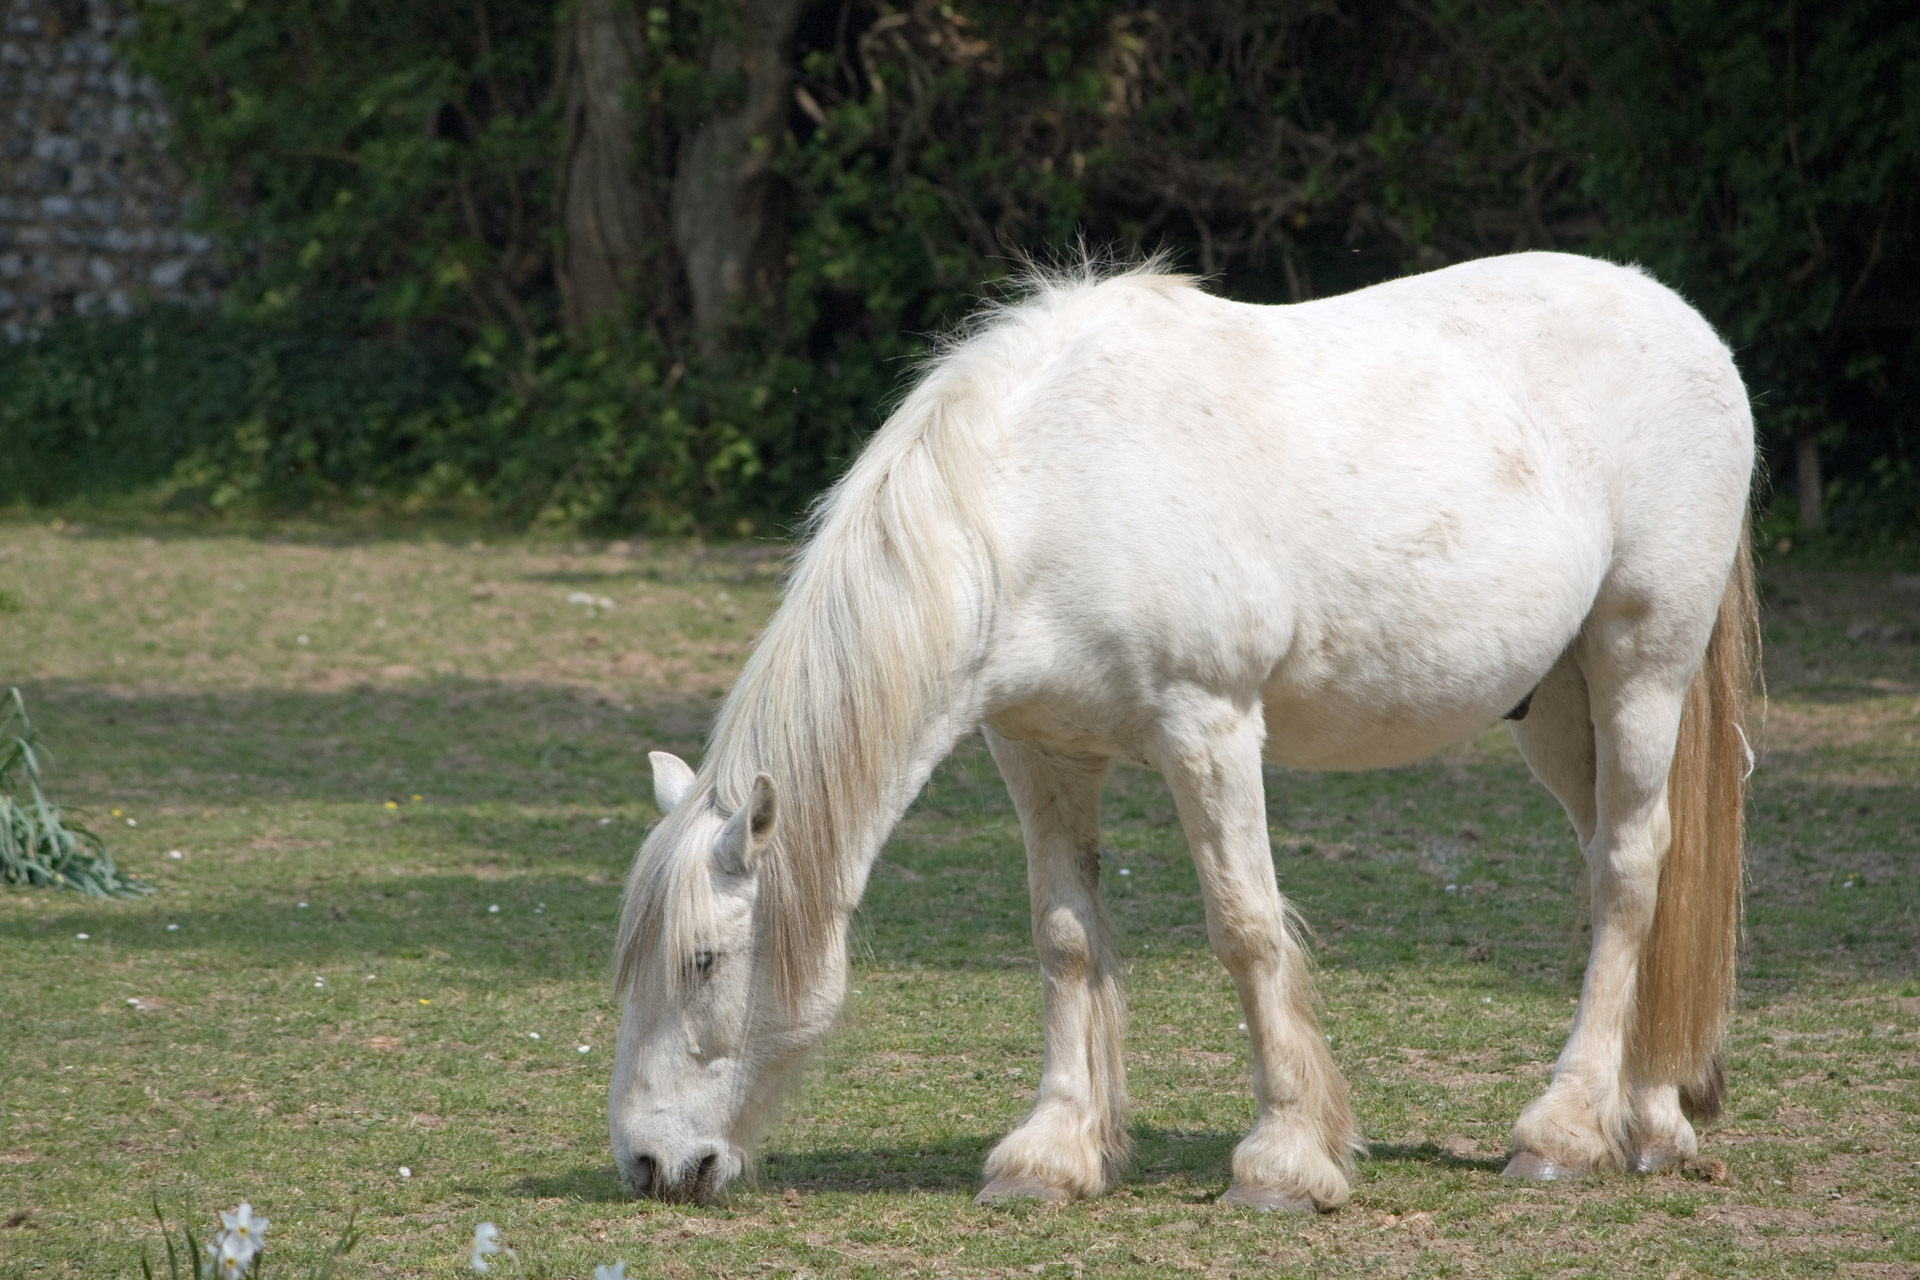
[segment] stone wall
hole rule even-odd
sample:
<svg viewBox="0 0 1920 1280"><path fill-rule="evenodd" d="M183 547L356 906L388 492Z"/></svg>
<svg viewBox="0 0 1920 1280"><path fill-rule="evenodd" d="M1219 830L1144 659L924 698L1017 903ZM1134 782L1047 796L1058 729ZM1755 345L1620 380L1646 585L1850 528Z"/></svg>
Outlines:
<svg viewBox="0 0 1920 1280"><path fill-rule="evenodd" d="M0 38L0 271L0 331L15 337L61 315L101 312L124 314L144 300L204 297L210 292L215 259L211 241L184 228L187 185L161 149L164 111L153 84L126 71L112 45L130 20L95 0L0 0L5 16Z"/></svg>

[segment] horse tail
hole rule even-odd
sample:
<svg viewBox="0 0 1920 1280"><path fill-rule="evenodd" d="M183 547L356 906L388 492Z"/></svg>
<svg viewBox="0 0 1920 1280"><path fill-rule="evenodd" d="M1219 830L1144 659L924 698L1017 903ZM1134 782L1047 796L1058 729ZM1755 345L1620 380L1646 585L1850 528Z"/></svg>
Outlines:
<svg viewBox="0 0 1920 1280"><path fill-rule="evenodd" d="M1735 980L1736 951L1741 915L1745 801L1754 760L1747 728L1758 667L1760 642L1749 528L1743 520L1740 542L1703 660L1686 694L1667 790L1672 837L1658 883L1655 916L1639 963L1635 1022L1629 1038L1629 1077L1646 1084L1678 1084L1683 1110L1691 1118L1709 1120L1718 1114L1725 1089L1720 1046Z"/></svg>

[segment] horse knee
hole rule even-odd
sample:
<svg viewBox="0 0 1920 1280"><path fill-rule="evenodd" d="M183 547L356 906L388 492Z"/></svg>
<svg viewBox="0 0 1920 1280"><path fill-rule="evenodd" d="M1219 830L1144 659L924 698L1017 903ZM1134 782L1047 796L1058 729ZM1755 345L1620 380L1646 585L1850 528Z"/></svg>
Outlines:
<svg viewBox="0 0 1920 1280"><path fill-rule="evenodd" d="M1056 907L1037 913L1034 930L1036 948L1042 969L1053 981L1078 982L1085 979L1094 967L1098 946L1094 923L1083 910L1070 907Z"/></svg>
<svg viewBox="0 0 1920 1280"><path fill-rule="evenodd" d="M1230 973L1239 974L1279 967L1283 950L1280 938L1272 932L1253 929L1209 929L1209 938L1214 955Z"/></svg>
<svg viewBox="0 0 1920 1280"><path fill-rule="evenodd" d="M1277 898L1270 901L1223 900L1217 897L1208 902L1207 925L1209 941L1217 959L1232 973L1280 966L1288 947L1285 914Z"/></svg>

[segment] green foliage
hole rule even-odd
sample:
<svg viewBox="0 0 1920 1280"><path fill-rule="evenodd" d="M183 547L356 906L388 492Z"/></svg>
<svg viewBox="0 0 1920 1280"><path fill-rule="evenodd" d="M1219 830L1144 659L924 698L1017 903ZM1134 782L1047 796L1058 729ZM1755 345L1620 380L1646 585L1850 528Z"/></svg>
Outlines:
<svg viewBox="0 0 1920 1280"><path fill-rule="evenodd" d="M0 368L0 433L17 446L0 453L0 500L43 502L152 489L176 504L222 510L251 501L286 506L368 498L383 490L407 492L435 466L444 426L483 405L486 394L430 334L409 342L384 341L338 324L274 322L228 313L167 306L125 319L72 318L16 345Z"/></svg>
<svg viewBox="0 0 1920 1280"><path fill-rule="evenodd" d="M150 886L120 874L102 839L87 829L67 821L42 790L37 736L28 720L20 690L12 687L0 713L0 801L0 880L12 885L65 887L96 897L136 897L152 891Z"/></svg>
<svg viewBox="0 0 1920 1280"><path fill-rule="evenodd" d="M552 256L559 233L553 6L518 0L394 7L363 0L149 0L127 50L167 95L177 153L200 191L197 218L225 246L230 285L218 311L56 325L0 367L0 430L29 446L0 455L0 502L143 490L190 506L448 505L509 520L678 531L789 519L845 465L927 345L1029 254L1043 261L1110 246L1125 256L1167 248L1235 298L1300 301L1489 252L1555 247L1638 261L1692 298L1737 348L1774 470L1810 435L1827 459L1829 525L1852 542L1920 538L1920 319L1908 284L1920 262L1920 19L1894 0L1844 0L1812 9L1762 2L1346 4L1124 4L819 0L802 9L793 110L774 157L787 205L787 272L780 304L741 314L723 343L692 335L665 225L629 314L587 332L563 332ZM711 43L738 25L731 6L681 0L643 10L634 175L663 211L687 131L741 92L740 77L709 71Z"/></svg>
<svg viewBox="0 0 1920 1280"><path fill-rule="evenodd" d="M294 0L270 5L231 0L149 0L136 6L138 30L126 49L134 65L159 83L173 117L174 145L201 194L196 216L227 250L235 297L268 316L347 302L360 323L399 326L438 319L472 332L491 326L533 333L520 295L543 273L553 149L547 82L552 66L552 5L531 0L482 0L470 7L439 0L397 6L354 0Z"/></svg>

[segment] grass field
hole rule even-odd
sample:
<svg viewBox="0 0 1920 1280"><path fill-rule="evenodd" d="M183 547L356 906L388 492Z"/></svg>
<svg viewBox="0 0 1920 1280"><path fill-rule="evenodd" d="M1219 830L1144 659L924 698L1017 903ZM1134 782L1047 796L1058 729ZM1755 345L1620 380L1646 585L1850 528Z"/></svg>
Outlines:
<svg viewBox="0 0 1920 1280"><path fill-rule="evenodd" d="M661 745L695 758L704 721L773 603L779 548L378 537L304 528L236 534L169 526L0 525L0 685L17 682L57 758L57 794L107 835L124 868L160 886L147 900L103 903L54 892L0 891L0 1277L129 1276L160 1237L148 1204L200 1223L244 1198L271 1218L269 1265L290 1277L327 1246L355 1207L364 1233L345 1275L444 1276L461 1269L475 1223L494 1220L534 1274L578 1277L619 1256L633 1274L683 1277L1081 1275L1920 1276L1920 579L1766 570L1772 711L1754 796L1751 888L1728 1106L1689 1173L1522 1187L1498 1179L1509 1124L1541 1084L1569 1020L1583 946L1571 835L1499 730L1425 764L1369 776L1269 773L1270 814L1281 882L1319 932L1326 1022L1372 1147L1347 1208L1316 1220L1217 1208L1231 1147L1252 1118L1243 1043L1230 985L1206 949L1196 885L1166 791L1156 776L1121 772L1107 796L1108 893L1129 955L1135 1161L1121 1189L1097 1203L982 1210L969 1205L984 1152L1028 1105L1039 1061L1038 995L1015 819L982 748L950 761L889 843L859 919L846 1015L767 1143L756 1183L710 1209L627 1201L606 1150L604 1101L617 1019L606 973L621 874L653 813L644 752Z"/></svg>

